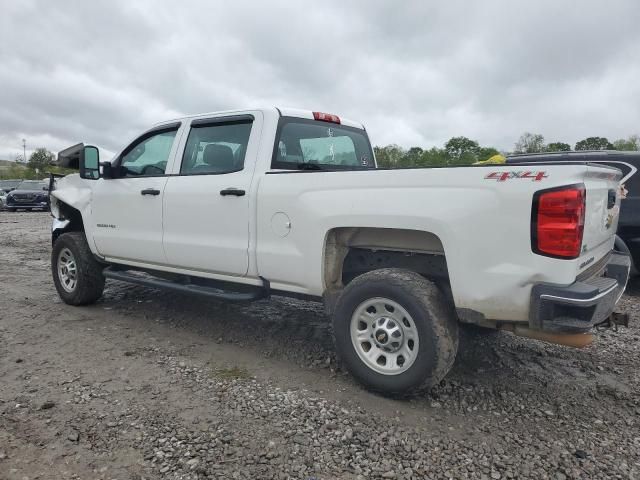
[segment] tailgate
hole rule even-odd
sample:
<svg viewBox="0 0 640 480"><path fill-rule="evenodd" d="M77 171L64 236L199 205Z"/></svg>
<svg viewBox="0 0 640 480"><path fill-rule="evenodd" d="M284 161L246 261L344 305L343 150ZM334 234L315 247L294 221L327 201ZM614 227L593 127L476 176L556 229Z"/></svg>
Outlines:
<svg viewBox="0 0 640 480"><path fill-rule="evenodd" d="M596 262L610 251L613 247L620 209L620 196L619 187L622 174L619 169L598 165L588 164L584 180L586 191L586 205L584 229L580 267L585 267ZM587 265L582 265L587 261Z"/></svg>

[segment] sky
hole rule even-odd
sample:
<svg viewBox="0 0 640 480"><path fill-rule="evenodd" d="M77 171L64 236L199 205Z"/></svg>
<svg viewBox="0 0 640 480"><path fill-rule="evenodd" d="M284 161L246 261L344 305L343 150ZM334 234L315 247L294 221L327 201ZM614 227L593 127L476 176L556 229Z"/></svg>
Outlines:
<svg viewBox="0 0 640 480"><path fill-rule="evenodd" d="M136 135L156 122L187 114L267 106L286 106L333 113L365 123L373 145L442 146L452 136L463 135L508 152L523 131L543 134L547 142L562 141L572 144L588 136L605 136L612 140L640 133L640 1L632 0L447 1L443 2L373 0L306 2L245 1L61 0L0 0L0 159L14 159L22 150L22 138L27 141L27 155L40 146L56 152L77 142L94 143L108 154L119 151Z"/></svg>

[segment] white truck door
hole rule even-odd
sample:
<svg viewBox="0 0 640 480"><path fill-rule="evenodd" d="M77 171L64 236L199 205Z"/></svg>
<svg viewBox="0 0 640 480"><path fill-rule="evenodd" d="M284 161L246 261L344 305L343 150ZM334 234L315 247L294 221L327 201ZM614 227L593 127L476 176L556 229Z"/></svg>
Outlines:
<svg viewBox="0 0 640 480"><path fill-rule="evenodd" d="M180 124L173 124L151 130L132 142L113 163L117 177L106 179L102 178L97 181L92 194L92 216L95 244L99 253L109 259L158 264L166 264L162 243L162 199L167 180L166 171L168 161L173 158L177 144L175 140Z"/></svg>
<svg viewBox="0 0 640 480"><path fill-rule="evenodd" d="M253 195L251 186L262 126L262 115L259 111L248 114L195 119L191 122L188 135L183 135L182 159L176 161L176 173L170 176L165 188L163 221L164 225L164 247L169 265L178 268L234 276L245 276L248 270L249 226L250 207Z"/></svg>

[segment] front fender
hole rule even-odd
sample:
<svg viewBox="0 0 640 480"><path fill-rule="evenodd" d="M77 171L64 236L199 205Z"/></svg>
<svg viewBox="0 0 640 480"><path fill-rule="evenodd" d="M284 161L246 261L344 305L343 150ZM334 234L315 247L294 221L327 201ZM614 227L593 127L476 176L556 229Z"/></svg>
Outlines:
<svg viewBox="0 0 640 480"><path fill-rule="evenodd" d="M55 190L51 191L50 196L51 196L52 212L56 217L60 217L60 211L57 205L61 202L83 213L89 205L91 200L91 188L87 185L87 181L80 178L78 174L71 174L55 181Z"/></svg>

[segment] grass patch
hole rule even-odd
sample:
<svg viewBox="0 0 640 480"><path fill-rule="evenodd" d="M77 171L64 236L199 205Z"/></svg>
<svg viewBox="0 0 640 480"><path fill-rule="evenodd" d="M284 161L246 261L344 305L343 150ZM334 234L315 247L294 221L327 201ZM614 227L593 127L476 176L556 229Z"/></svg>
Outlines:
<svg viewBox="0 0 640 480"><path fill-rule="evenodd" d="M214 369L210 374L216 378L228 380L239 379L250 379L252 376L246 368L236 366L229 368L224 368Z"/></svg>

